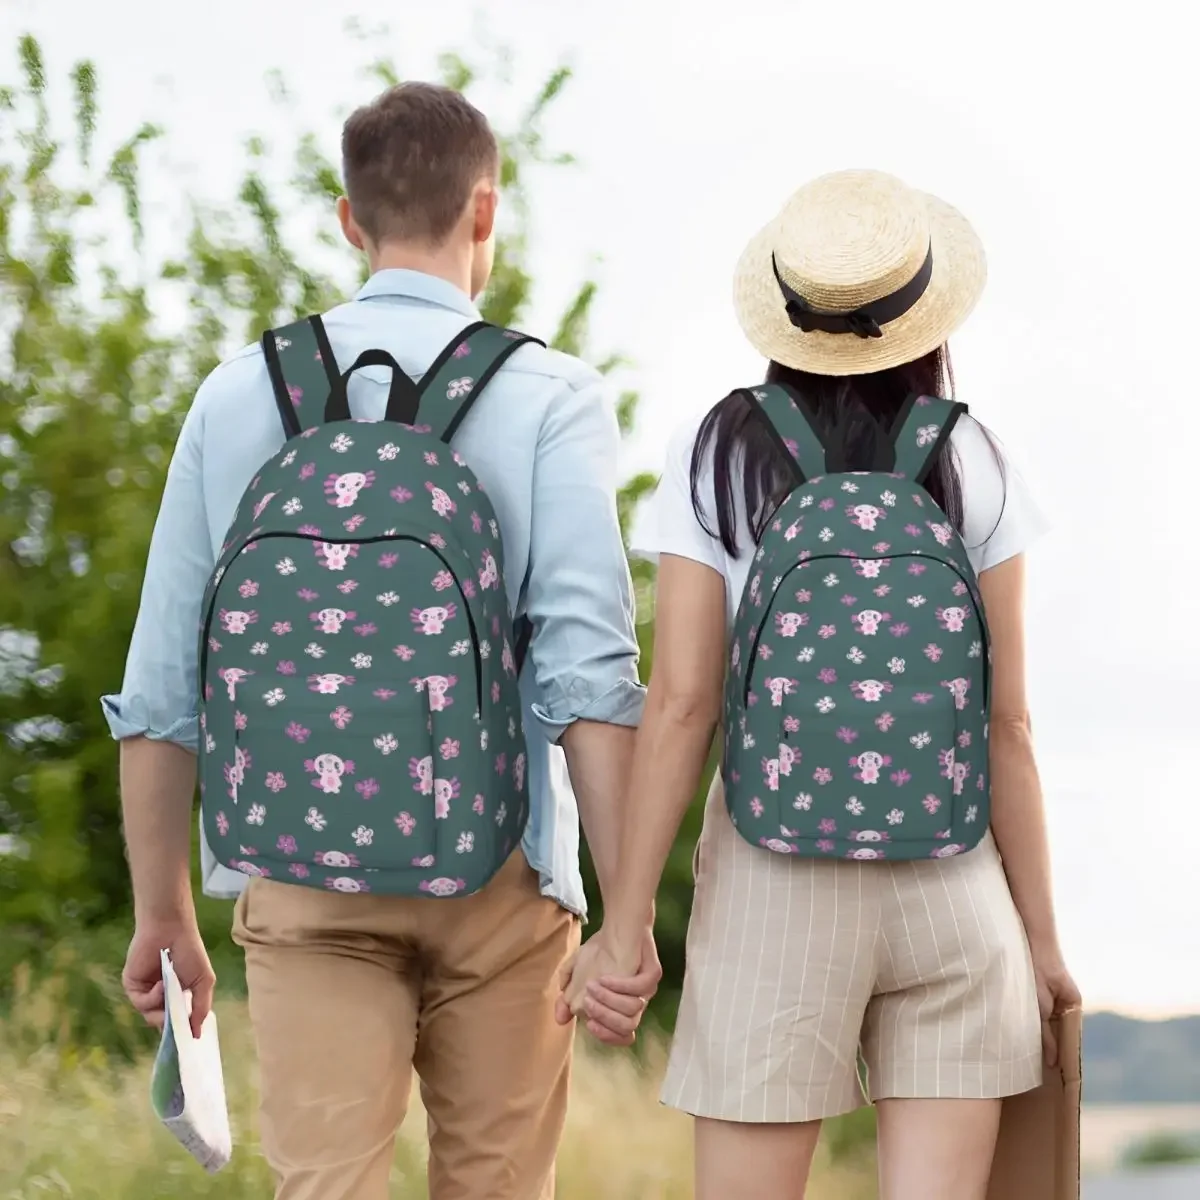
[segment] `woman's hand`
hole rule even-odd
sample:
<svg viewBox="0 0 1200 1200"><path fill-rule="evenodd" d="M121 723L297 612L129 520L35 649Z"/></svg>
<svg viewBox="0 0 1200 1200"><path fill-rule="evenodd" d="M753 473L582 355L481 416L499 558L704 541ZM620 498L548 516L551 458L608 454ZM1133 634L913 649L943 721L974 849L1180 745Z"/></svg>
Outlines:
<svg viewBox="0 0 1200 1200"><path fill-rule="evenodd" d="M1042 1036L1045 1061L1048 1066L1056 1066L1058 1061L1058 1047L1050 1021L1052 1016L1060 1016L1067 1011L1081 1005L1081 994L1065 965L1060 949L1056 945L1043 948L1031 945L1039 1008L1042 1025Z"/></svg>
<svg viewBox="0 0 1200 1200"><path fill-rule="evenodd" d="M625 948L603 928L585 943L564 972L562 979L563 992L557 1001L556 1016L562 1025L575 1017L583 1018L590 1033L604 1044L627 1046L632 1044L648 1003L655 993L662 973L651 928L647 926L638 944Z"/></svg>

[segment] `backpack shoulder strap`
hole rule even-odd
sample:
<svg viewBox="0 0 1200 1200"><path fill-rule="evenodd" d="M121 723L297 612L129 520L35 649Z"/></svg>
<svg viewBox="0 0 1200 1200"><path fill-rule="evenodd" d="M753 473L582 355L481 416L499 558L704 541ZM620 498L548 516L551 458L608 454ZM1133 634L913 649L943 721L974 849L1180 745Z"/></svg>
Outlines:
<svg viewBox="0 0 1200 1200"><path fill-rule="evenodd" d="M420 400L416 423L427 428L443 442L449 443L475 401L512 353L526 343L545 344L538 339L482 322L470 326L444 349L424 375L419 386Z"/></svg>
<svg viewBox="0 0 1200 1200"><path fill-rule="evenodd" d="M738 389L737 393L745 398L752 411L774 437L780 448L796 466L798 477L797 484L827 473L827 448L815 422L815 418L801 398L782 385L765 384L749 389Z"/></svg>
<svg viewBox="0 0 1200 1200"><path fill-rule="evenodd" d="M312 316L278 329L265 331L261 344L276 404L287 439L297 436L306 430L324 422L326 402L331 392L341 384L338 368L320 316Z"/></svg>
<svg viewBox="0 0 1200 1200"><path fill-rule="evenodd" d="M959 418L969 411L965 404L939 398L913 396L908 399L897 415L891 433L891 440L895 450L894 472L918 485L923 484Z"/></svg>

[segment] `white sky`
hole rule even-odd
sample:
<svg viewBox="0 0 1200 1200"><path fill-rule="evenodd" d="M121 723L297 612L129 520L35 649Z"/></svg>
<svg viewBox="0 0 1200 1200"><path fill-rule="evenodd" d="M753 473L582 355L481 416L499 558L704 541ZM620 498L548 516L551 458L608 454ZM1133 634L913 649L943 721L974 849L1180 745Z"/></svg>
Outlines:
<svg viewBox="0 0 1200 1200"><path fill-rule="evenodd" d="M1146 0L1107 17L1105 5L1049 0L983 6L945 0L836 3L739 0L719 22L676 0L607 0L601 7L554 0L504 0L485 26L516 48L518 92L566 57L578 73L548 124L552 145L577 152L582 166L538 178L534 191L539 302L530 330L546 333L573 284L598 261L597 349L626 351L644 401L629 466L658 468L664 439L679 421L760 375L761 365L742 339L729 304L731 269L743 245L800 182L827 169L867 165L892 171L961 207L980 229L991 258L989 293L955 346L960 394L1005 443L1056 525L1031 560L1030 623L1034 714L1047 793L1063 942L1088 1004L1151 1014L1200 1009L1199 789L1197 783L1200 608L1184 586L1198 577L1191 481L1200 447L1195 347L1200 346L1200 253L1194 194L1197 94L1193 53L1168 0ZM376 89L358 70L373 57L392 55L406 76L431 76L437 50L470 46L479 6L457 0L317 4L317 0L214 0L183 8L156 0L0 0L0 48L28 29L39 34L58 77L81 55L101 67L103 134L115 140L146 118L169 126L172 167L151 177L151 197L170 208L181 187L220 200L236 187L244 135L317 128L332 155L343 113ZM299 99L292 115L269 106L263 74L280 67ZM366 45L342 36L342 18L352 13L392 29ZM513 101L483 97L494 116Z"/></svg>

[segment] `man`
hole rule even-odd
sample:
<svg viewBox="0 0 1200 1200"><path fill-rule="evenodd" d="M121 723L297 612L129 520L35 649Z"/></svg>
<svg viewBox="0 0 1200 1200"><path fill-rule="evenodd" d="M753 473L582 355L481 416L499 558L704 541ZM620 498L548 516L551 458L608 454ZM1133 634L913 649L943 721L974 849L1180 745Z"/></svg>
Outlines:
<svg viewBox="0 0 1200 1200"><path fill-rule="evenodd" d="M204 854L206 892L238 896L233 936L245 949L251 1013L262 1072L262 1144L278 1179L277 1200L373 1200L385 1198L395 1132L405 1113L415 1065L429 1116L432 1200L532 1200L553 1195L553 1163L566 1108L572 1031L557 1000L584 914L574 802L562 778L563 755L603 891L613 879L622 792L643 697L637 678L630 581L614 507L619 436L610 396L596 371L565 355L527 344L507 360L453 440L487 491L500 521L510 606L531 619L534 633L522 686L530 753L531 816L521 849L482 891L457 899L338 894L235 875ZM121 741L121 787L137 920L123 980L131 1000L153 1025L162 1020L159 950L169 947L182 983L193 991L193 1029L211 1007L214 976L197 930L188 869L198 727L197 629L204 590L240 495L285 440L261 350L256 345L218 367L200 388L179 436L158 517L122 693L103 700L114 735ZM478 314L472 302L487 283L493 262L498 146L485 118L454 91L419 83L395 87L349 117L343 135L345 187L337 212L347 241L366 254L372 276L354 299L323 317L335 358L344 366L381 347L416 379ZM603 1040L626 1045L660 973L648 930L638 993L589 1012L588 1028ZM354 374L349 393L355 415L378 420L384 410L389 373L372 367Z"/></svg>

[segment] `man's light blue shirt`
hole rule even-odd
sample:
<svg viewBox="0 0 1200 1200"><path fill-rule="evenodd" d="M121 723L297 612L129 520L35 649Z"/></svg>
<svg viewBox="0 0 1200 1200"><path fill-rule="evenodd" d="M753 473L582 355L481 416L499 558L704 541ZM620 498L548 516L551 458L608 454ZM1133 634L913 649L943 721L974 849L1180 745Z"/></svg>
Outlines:
<svg viewBox="0 0 1200 1200"><path fill-rule="evenodd" d="M612 395L599 373L573 357L528 344L508 359L453 438L489 495L500 523L505 556L505 585L514 616L529 615L535 631L520 686L525 704L532 806L523 849L546 894L582 917L586 908L578 858L580 824L558 737L577 718L630 726L639 723L644 694L638 680L631 582L615 509L620 438ZM115 738L142 736L176 742L195 752L198 739L197 630L203 593L240 497L262 465L279 451L285 439L260 348L254 345L221 365L202 383L183 425L171 464L149 554L140 606L121 692L102 699ZM377 272L354 298L323 318L335 356L343 370L368 348L384 348L416 380L479 313L469 299L449 282L420 273L394 269ZM387 369L370 366L355 373L348 388L354 416L382 419L390 379ZM204 889L207 895L232 898L242 890L245 877L216 863L201 834Z"/></svg>

